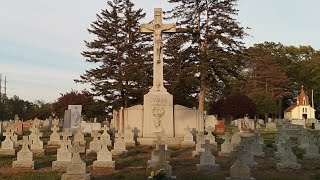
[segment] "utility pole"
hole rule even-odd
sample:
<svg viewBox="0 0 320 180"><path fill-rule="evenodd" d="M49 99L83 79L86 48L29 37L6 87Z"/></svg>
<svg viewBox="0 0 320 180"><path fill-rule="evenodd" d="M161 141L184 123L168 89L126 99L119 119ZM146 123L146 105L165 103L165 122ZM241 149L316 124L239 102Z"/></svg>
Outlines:
<svg viewBox="0 0 320 180"><path fill-rule="evenodd" d="M0 74L0 120L2 120L2 74Z"/></svg>
<svg viewBox="0 0 320 180"><path fill-rule="evenodd" d="M4 95L6 98L7 92L7 82L6 77L5 75L5 79L4 84L5 82L4 87Z"/></svg>

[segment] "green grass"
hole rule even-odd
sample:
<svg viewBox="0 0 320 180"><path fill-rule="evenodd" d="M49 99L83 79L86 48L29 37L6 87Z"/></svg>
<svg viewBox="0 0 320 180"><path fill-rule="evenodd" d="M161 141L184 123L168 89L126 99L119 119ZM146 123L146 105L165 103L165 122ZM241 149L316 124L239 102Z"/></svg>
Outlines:
<svg viewBox="0 0 320 180"><path fill-rule="evenodd" d="M147 162L151 157L151 153L154 148L155 147L139 145L141 146L127 147L128 152L128 156L113 157L113 159L116 163L116 170L106 170L106 172L92 171L92 164L96 159L96 155L87 156L83 155L81 157L83 161L87 164L87 172L92 174L92 179L136 180L145 179L149 176L150 169L147 170ZM273 149L272 145L276 136L276 132L267 132L262 129L261 134L264 138L266 146L265 151L267 156L263 158L255 158L255 161L259 164L256 170L251 169L251 176L261 180L278 179L282 180L311 179L320 179L320 161L314 160L302 160L301 158L305 151L297 148L292 148L293 152L297 155L298 161L302 166L302 169L296 172L285 173L281 173L276 170L276 163L281 161L273 159ZM213 152L216 156L216 163L220 165L220 170L217 172L199 172L196 170L196 166L200 161L199 157L195 158L190 155L194 148L168 147L171 151L171 158L168 160L173 170L173 175L177 177L178 180L191 180L224 179L229 176L229 171L235 159L232 157L218 157L216 154L216 150ZM52 172L51 169L52 161L56 161L56 153L57 147L46 148L46 156L34 156L36 170L32 171L27 171L17 172L11 169L12 161L17 158L14 156L0 156L0 179L20 179L24 180L43 179L47 179L51 180L60 179L62 173ZM51 132L44 132L42 140L48 141ZM219 145L225 141L219 137L221 135L216 135L216 140ZM92 137L86 135L87 145L92 139ZM316 132L309 132L318 137L320 133ZM2 168L7 168L8 170L1 171ZM233 129L237 127L227 127ZM21 147L21 146L17 148L17 152ZM27 134L31 132L24 132Z"/></svg>

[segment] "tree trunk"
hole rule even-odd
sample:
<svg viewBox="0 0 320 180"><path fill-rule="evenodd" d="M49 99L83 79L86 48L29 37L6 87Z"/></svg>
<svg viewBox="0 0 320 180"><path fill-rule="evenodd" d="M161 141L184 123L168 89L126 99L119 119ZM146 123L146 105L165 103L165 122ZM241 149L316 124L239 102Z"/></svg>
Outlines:
<svg viewBox="0 0 320 180"><path fill-rule="evenodd" d="M205 93L206 85L204 75L202 75L201 78L201 82L199 96L199 103L198 108L200 112L204 112L205 100Z"/></svg>
<svg viewBox="0 0 320 180"><path fill-rule="evenodd" d="M282 119L282 99L279 99L278 102L278 118L281 119Z"/></svg>

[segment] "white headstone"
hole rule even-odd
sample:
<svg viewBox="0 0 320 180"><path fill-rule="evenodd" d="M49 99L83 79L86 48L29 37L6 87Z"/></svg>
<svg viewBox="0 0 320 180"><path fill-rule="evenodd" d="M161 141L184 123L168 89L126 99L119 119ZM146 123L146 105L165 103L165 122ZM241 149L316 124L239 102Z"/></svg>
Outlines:
<svg viewBox="0 0 320 180"><path fill-rule="evenodd" d="M12 132L11 133L10 128L7 128L5 133L2 134L7 137L5 139L1 144L1 146L0 153L2 155L15 155L14 142L10 139Z"/></svg>
<svg viewBox="0 0 320 180"><path fill-rule="evenodd" d="M229 132L226 132L224 136L222 136L222 140L223 139L225 140L223 144L221 144L221 151L218 152L218 155L221 156L230 156L231 154L232 149L233 151L233 144L231 142L231 136Z"/></svg>
<svg viewBox="0 0 320 180"><path fill-rule="evenodd" d="M194 142L192 133L191 132L191 128L190 130L189 125L186 129L185 127L185 133L184 140L182 142L181 146L184 147L193 147L195 146L195 142Z"/></svg>
<svg viewBox="0 0 320 180"><path fill-rule="evenodd" d="M164 172L166 177L169 178L174 178L176 177L172 176L172 167L170 166L168 161L166 161L167 153L166 155L165 145L161 144L160 146L159 144L159 150L156 150L156 154L159 158L159 159L152 167L153 172L159 171L161 168ZM150 179L153 177L149 177Z"/></svg>
<svg viewBox="0 0 320 180"><path fill-rule="evenodd" d="M105 145L111 146L112 144L110 137L110 135L108 133L109 128L105 125L104 125L103 129L102 127L103 132L101 136L102 145L103 144L107 144Z"/></svg>
<svg viewBox="0 0 320 180"><path fill-rule="evenodd" d="M71 127L72 129L76 129L79 125L81 125L82 120L81 116L82 110L82 105L68 105L68 109L72 110L71 111Z"/></svg>
<svg viewBox="0 0 320 180"><path fill-rule="evenodd" d="M93 137L93 139L90 143L90 147L91 148L87 149L86 154L90 154L92 153L96 154L100 151L102 147L102 143L100 139L99 139L101 136L101 134L96 131L95 131L91 133L91 137Z"/></svg>
<svg viewBox="0 0 320 180"><path fill-rule="evenodd" d="M89 180L91 175L86 173L86 163L82 161L81 157L80 156L80 152L83 152L83 148L81 147L80 146L79 142L74 142L72 147L71 148L72 156L71 163L68 165L66 173L61 176L61 180L79 179L88 180Z"/></svg>
<svg viewBox="0 0 320 180"><path fill-rule="evenodd" d="M196 150L192 152L193 157L198 156L199 156L206 150L200 146L205 143L205 138L206 138L203 131L199 131L201 132L198 132L197 137Z"/></svg>
<svg viewBox="0 0 320 180"><path fill-rule="evenodd" d="M23 169L34 169L33 153L30 151L28 146L32 143L31 142L26 135L25 137L24 135L23 140L19 141L22 143L22 148L17 154L17 160L12 162L12 168Z"/></svg>
<svg viewBox="0 0 320 180"><path fill-rule="evenodd" d="M66 171L68 166L71 162L72 153L70 151L71 144L71 140L68 138L73 135L72 134L70 131L65 131L62 133L63 138L60 142L60 147L57 151L57 161L53 161L52 164L52 170L55 171Z"/></svg>
<svg viewBox="0 0 320 180"><path fill-rule="evenodd" d="M102 148L97 154L97 160L93 162L93 169L108 168L116 169L115 168L115 161L112 161L112 154L107 147L107 145L105 144L103 144Z"/></svg>
<svg viewBox="0 0 320 180"><path fill-rule="evenodd" d="M111 151L113 155L122 155L120 154L126 155L127 153L126 147L126 143L125 143L123 134L119 133L116 133L115 135L116 139L114 145L114 149Z"/></svg>
<svg viewBox="0 0 320 180"><path fill-rule="evenodd" d="M50 139L47 144L50 145L56 146L59 145L60 141L60 135L58 134L59 126L58 128L56 124L53 124L53 127L50 129L52 130L52 134L50 135Z"/></svg>

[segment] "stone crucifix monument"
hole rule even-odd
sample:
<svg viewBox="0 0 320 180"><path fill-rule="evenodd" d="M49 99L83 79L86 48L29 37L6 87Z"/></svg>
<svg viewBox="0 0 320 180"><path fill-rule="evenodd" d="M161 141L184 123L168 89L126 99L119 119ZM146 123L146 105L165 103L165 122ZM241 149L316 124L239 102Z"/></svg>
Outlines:
<svg viewBox="0 0 320 180"><path fill-rule="evenodd" d="M162 35L164 33L172 33L176 32L176 24L163 24L162 21L163 17L163 13L161 8L154 8L154 24L143 24L140 29L142 33L153 33L154 37L154 43L153 66L153 85L149 92L144 96L144 120L145 118L144 125L143 137L156 137L155 133L158 133L164 131L170 137L174 137L173 111L173 96L166 91L168 90L164 87L163 80L163 58Z"/></svg>

